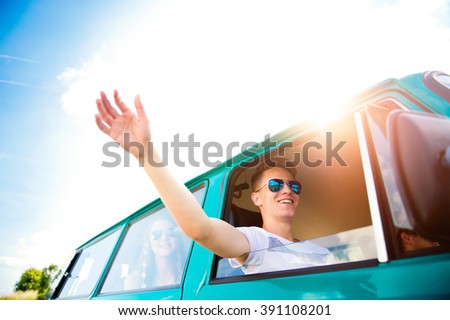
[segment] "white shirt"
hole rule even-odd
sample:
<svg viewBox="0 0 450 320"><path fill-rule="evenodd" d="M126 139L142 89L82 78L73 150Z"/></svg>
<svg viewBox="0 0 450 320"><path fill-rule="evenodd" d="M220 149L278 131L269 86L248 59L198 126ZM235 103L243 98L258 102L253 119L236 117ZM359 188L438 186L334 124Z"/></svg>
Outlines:
<svg viewBox="0 0 450 320"><path fill-rule="evenodd" d="M304 241L292 242L272 233L266 231L259 227L241 227L236 228L243 233L248 239L250 246L249 256L242 265L233 259L228 259L232 268L241 268L244 274L250 274L284 270L302 268L321 265L331 264L335 262L333 255L325 248L310 241Z"/></svg>

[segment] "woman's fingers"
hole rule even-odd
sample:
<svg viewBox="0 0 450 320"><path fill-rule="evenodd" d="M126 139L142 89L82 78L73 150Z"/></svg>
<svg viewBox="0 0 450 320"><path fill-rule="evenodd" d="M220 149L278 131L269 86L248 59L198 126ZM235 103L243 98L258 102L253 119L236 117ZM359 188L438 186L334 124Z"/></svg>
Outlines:
<svg viewBox="0 0 450 320"><path fill-rule="evenodd" d="M111 128L104 123L101 117L97 113L95 116L96 123L99 129L103 132L109 136L110 136L111 130Z"/></svg>
<svg viewBox="0 0 450 320"><path fill-rule="evenodd" d="M98 113L96 116L96 123L98 128L103 132L115 140L119 137L115 135L122 136L126 131L137 135L138 136L145 136L145 139L149 138L148 120L142 103L138 94L134 101L137 113L137 117L126 105L122 100L116 89L114 92L114 101L117 106L118 110L113 106L111 104L103 90L100 94L100 99L97 99L96 102Z"/></svg>
<svg viewBox="0 0 450 320"><path fill-rule="evenodd" d="M119 116L118 112L116 110L111 104L105 93L103 91L99 94L101 95L101 100L102 102L106 112L114 119L118 116Z"/></svg>
<svg viewBox="0 0 450 320"><path fill-rule="evenodd" d="M111 126L114 120L113 116L108 112L105 106L105 103L103 99L97 99L96 102L97 108L102 121L103 121L109 125L110 126Z"/></svg>
<svg viewBox="0 0 450 320"><path fill-rule="evenodd" d="M134 103L136 108L138 118L143 120L147 120L147 116L145 112L145 110L140 98L140 95L136 95Z"/></svg>
<svg viewBox="0 0 450 320"><path fill-rule="evenodd" d="M118 106L122 113L124 113L128 111L129 109L126 105L122 100L117 90L114 90L114 99L117 106Z"/></svg>

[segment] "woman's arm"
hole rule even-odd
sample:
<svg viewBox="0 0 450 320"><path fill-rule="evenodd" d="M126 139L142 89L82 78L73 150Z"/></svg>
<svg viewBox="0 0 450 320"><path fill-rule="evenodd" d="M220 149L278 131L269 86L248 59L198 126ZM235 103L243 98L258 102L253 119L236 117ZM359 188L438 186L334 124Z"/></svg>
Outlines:
<svg viewBox="0 0 450 320"><path fill-rule="evenodd" d="M235 258L239 261L245 261L249 248L249 244L247 238L233 226L219 219L209 218L191 192L187 189L185 185L177 181L166 166L152 166L151 163L161 163L160 157L151 142L150 124L139 96L136 96L134 103L137 111L137 116L123 103L116 89L114 93L114 101L119 110L113 107L104 92L101 92L100 99L96 100L98 112L96 116L96 122L99 129L116 141L127 151L134 155L142 165L158 191L163 202L185 234L198 243L220 256L228 258ZM142 148L132 147L138 143ZM126 144L124 136L128 134L127 143Z"/></svg>

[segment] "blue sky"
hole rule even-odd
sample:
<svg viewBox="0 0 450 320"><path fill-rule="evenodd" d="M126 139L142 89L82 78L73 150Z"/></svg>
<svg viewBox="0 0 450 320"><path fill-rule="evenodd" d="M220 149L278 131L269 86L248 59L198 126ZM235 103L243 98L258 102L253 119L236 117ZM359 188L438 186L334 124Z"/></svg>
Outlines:
<svg viewBox="0 0 450 320"><path fill-rule="evenodd" d="M120 89L129 102L136 93L141 93L151 120L153 135L157 141L171 141L178 132L183 139L193 132L198 141L217 141L221 143L259 141L268 133L275 133L306 118L322 119L324 114L336 113L338 104L367 87L385 79L433 69L450 72L450 3L444 0L418 1L330 1L233 1L179 0L157 1L62 1L50 0L10 1L0 0L0 294L9 293L24 270L30 267L42 268L51 263L64 264L77 246L155 198L157 194L143 172L135 165L130 168L103 168L101 162L107 160L102 153L103 143L110 141L97 130L94 123L95 99L100 90ZM178 178L184 182L207 168L173 168Z"/></svg>

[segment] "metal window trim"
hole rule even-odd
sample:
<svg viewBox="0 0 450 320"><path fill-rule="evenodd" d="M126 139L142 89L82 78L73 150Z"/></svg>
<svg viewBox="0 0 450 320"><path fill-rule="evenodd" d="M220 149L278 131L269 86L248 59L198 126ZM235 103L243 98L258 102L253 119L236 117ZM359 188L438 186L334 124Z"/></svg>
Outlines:
<svg viewBox="0 0 450 320"><path fill-rule="evenodd" d="M370 212L374 230L375 241L378 259L378 261L383 263L389 261L388 256L386 242L383 230L381 215L375 184L374 175L371 164L369 153L368 145L365 134L361 112L358 112L354 114L357 134L360 147L361 158L363 167L365 181L367 190Z"/></svg>

